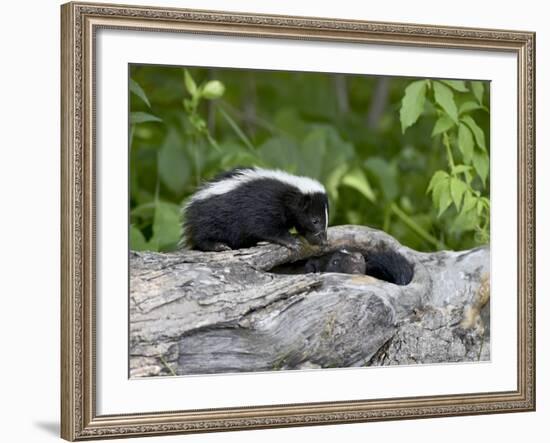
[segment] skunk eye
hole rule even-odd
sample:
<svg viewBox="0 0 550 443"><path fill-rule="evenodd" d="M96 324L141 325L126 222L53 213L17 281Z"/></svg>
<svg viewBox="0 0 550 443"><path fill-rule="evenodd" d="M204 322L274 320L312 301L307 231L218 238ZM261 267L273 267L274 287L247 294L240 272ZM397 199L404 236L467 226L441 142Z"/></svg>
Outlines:
<svg viewBox="0 0 550 443"><path fill-rule="evenodd" d="M312 221L312 222L314 225L318 225L320 221L318 218L314 218Z"/></svg>
<svg viewBox="0 0 550 443"><path fill-rule="evenodd" d="M336 259L332 261L332 265L336 266L337 265L339 264L339 260Z"/></svg>

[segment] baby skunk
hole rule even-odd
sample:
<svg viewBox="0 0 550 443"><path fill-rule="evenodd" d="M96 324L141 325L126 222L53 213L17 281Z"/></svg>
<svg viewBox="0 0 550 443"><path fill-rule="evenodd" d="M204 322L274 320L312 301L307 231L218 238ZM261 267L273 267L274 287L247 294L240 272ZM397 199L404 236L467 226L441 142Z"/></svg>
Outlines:
<svg viewBox="0 0 550 443"><path fill-rule="evenodd" d="M371 252L365 256L358 252L351 252L344 249L318 257L310 258L305 264L305 273L330 272L334 272L352 274L365 274L392 283L399 285L407 285L413 279L413 266L401 255L393 251L385 249Z"/></svg>
<svg viewBox="0 0 550 443"><path fill-rule="evenodd" d="M250 247L261 241L266 241L285 246L291 249L298 249L300 241L288 232L293 226L309 243L318 245L326 242L328 221L328 201L324 185L310 178L295 176L279 170L270 170L258 168L238 168L219 175L202 186L189 200L183 210L184 220L184 239L189 247L204 251L220 251Z"/></svg>
<svg viewBox="0 0 550 443"><path fill-rule="evenodd" d="M366 270L366 264L365 259L361 253L357 252L350 252L344 249L332 253L323 255L319 257L309 258L305 264L305 273L334 272L352 274L365 274Z"/></svg>

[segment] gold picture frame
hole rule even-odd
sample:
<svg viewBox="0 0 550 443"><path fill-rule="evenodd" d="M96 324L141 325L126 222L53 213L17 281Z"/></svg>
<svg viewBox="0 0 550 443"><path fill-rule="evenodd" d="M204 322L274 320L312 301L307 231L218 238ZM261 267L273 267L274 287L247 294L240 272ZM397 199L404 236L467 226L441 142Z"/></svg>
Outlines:
<svg viewBox="0 0 550 443"><path fill-rule="evenodd" d="M535 410L535 34L531 32L388 23L176 9L81 3L75 2L61 6L62 38L61 42L62 108L61 120L62 160L61 194L62 204L61 391L61 436L70 441L112 437L153 435L343 423L527 411ZM95 108L94 35L99 28L199 33L223 35L418 46L432 48L456 48L512 52L517 55L518 63L518 299L517 389L513 391L355 401L346 401L237 408L211 409L100 416L96 413L95 366L95 207L94 124Z"/></svg>

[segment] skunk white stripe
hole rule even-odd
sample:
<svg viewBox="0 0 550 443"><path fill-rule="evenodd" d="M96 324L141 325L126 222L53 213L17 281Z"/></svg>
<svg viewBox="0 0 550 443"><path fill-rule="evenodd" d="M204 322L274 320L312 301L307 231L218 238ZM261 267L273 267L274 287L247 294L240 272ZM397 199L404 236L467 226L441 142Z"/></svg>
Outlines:
<svg viewBox="0 0 550 443"><path fill-rule="evenodd" d="M322 193L326 193L324 186L314 179L308 177L296 176L280 170L270 170L258 168L244 170L229 178L207 184L189 199L189 204L195 201L206 199L212 196L225 194L246 183L259 179L273 179L284 183L294 187L304 194Z"/></svg>
<svg viewBox="0 0 550 443"><path fill-rule="evenodd" d="M329 206L325 205L325 232L327 231L328 227L328 207Z"/></svg>

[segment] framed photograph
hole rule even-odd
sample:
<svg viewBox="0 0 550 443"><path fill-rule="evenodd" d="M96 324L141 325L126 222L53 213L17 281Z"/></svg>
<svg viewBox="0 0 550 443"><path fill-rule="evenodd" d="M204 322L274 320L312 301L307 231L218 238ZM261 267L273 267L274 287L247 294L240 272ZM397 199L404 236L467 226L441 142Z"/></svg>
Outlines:
<svg viewBox="0 0 550 443"><path fill-rule="evenodd" d="M62 5L62 350L61 435L68 440L266 428L535 410L535 34L527 32L83 3Z"/></svg>

